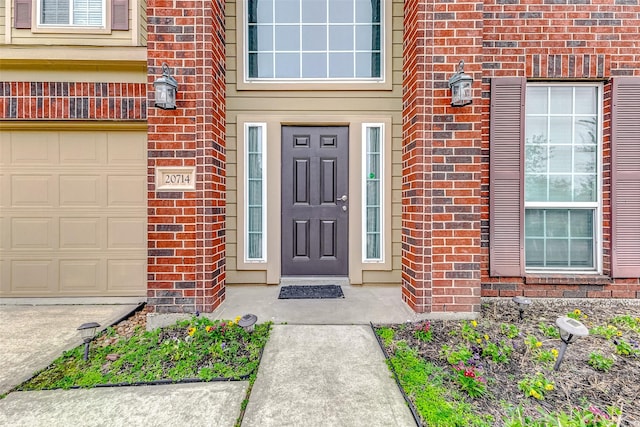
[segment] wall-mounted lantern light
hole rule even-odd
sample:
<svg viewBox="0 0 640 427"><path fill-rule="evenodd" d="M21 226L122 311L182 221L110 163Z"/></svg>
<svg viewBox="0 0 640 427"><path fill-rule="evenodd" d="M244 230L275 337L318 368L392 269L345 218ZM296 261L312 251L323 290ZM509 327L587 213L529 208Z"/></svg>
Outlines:
<svg viewBox="0 0 640 427"><path fill-rule="evenodd" d="M162 67L162 77L160 77L154 81L155 95L155 106L162 109L168 110L172 110L176 109L176 96L178 89L178 85L176 79L172 76L169 68L167 64L163 62Z"/></svg>
<svg viewBox="0 0 640 427"><path fill-rule="evenodd" d="M462 59L458 65L458 71L449 79L448 84L451 90L451 106L458 107L467 105L472 103L472 86L473 78L469 75L464 73L464 62Z"/></svg>
<svg viewBox="0 0 640 427"><path fill-rule="evenodd" d="M561 347L554 369L556 371L558 370L568 345L574 342L579 338L588 336L589 334L588 328L581 323L581 322L563 315L556 320L556 324L559 330L562 343Z"/></svg>
<svg viewBox="0 0 640 427"><path fill-rule="evenodd" d="M84 350L84 355L83 359L88 361L89 346L95 335L97 328L101 325L95 322L91 322L89 323L85 323L77 328L80 332L81 336L83 339L85 347Z"/></svg>

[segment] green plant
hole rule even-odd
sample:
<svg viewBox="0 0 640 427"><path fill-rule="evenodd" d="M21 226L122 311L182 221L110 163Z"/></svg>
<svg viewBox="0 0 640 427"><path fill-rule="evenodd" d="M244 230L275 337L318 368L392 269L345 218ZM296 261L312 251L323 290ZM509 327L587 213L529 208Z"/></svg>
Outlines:
<svg viewBox="0 0 640 427"><path fill-rule="evenodd" d="M486 380L480 373L480 369L473 366L469 366L460 361L458 364L452 366L454 373L454 378L462 390L466 392L470 397L475 398L482 396L486 393Z"/></svg>
<svg viewBox="0 0 640 427"><path fill-rule="evenodd" d="M488 427L492 425L492 417L488 415L480 415L475 412L471 405L453 396L449 387L445 385L446 374L441 368L420 358L415 351L411 349L404 343L399 343L398 348L388 361L397 376L398 380L405 391L413 400L417 411L425 425L448 427L469 426Z"/></svg>
<svg viewBox="0 0 640 427"><path fill-rule="evenodd" d="M600 353L596 352L591 352L589 355L588 364L593 368L600 371L607 372L610 370L614 363L614 359L605 356Z"/></svg>
<svg viewBox="0 0 640 427"><path fill-rule="evenodd" d="M426 321L423 325L417 326L416 330L414 332L414 336L419 340L425 342L429 342L433 339L430 322Z"/></svg>
<svg viewBox="0 0 640 427"><path fill-rule="evenodd" d="M533 335L529 335L525 340L525 344L532 350L536 350L540 348L542 346L542 342L538 340L538 338L537 337Z"/></svg>
<svg viewBox="0 0 640 427"><path fill-rule="evenodd" d="M385 346L390 346L392 341L394 337L394 333L393 329L386 327L382 327L377 329L376 330L377 335L381 338Z"/></svg>
<svg viewBox="0 0 640 427"><path fill-rule="evenodd" d="M482 350L482 356L490 358L493 362L500 363L508 363L513 349L514 348L507 344L503 341L496 343L488 341L485 344Z"/></svg>
<svg viewBox="0 0 640 427"><path fill-rule="evenodd" d="M558 356L558 352L555 348L550 350L542 350L538 351L536 356L535 357L538 362L545 363L551 363L555 362Z"/></svg>
<svg viewBox="0 0 640 427"><path fill-rule="evenodd" d="M570 427L614 427L618 425L617 418L620 413L619 409L613 407L609 407L604 411L592 405L588 407L580 407L572 408L570 412L561 411L554 413L546 414L542 420L545 426Z"/></svg>
<svg viewBox="0 0 640 427"><path fill-rule="evenodd" d="M473 352L467 347L463 344L459 344L457 347L457 350L455 350L446 345L443 345L440 353L441 357L445 358L449 364L454 365L458 364L460 362L466 362L474 356Z"/></svg>
<svg viewBox="0 0 640 427"><path fill-rule="evenodd" d="M621 411L613 407L608 407L606 412L592 405L588 407L579 407L573 408L568 412L561 411L548 413L541 408L537 408L541 416L536 418L529 416L525 416L522 406L507 408L507 414L503 419L503 425L506 427L613 427L617 426L617 419Z"/></svg>
<svg viewBox="0 0 640 427"><path fill-rule="evenodd" d="M546 337L554 339L560 338L560 334L556 326L551 325L547 325L542 322L541 321L538 325L538 327L539 331Z"/></svg>
<svg viewBox="0 0 640 427"><path fill-rule="evenodd" d="M521 391L523 391L526 396L534 397L535 399L542 400L544 399L546 393L553 390L555 386L554 383L546 379L542 373L538 372L533 376L525 376L525 378L519 382L518 381L518 386Z"/></svg>
<svg viewBox="0 0 640 427"><path fill-rule="evenodd" d="M633 341L633 343L628 342L622 338L618 338L613 340L616 349L616 353L622 356L636 356L640 355L640 349L637 342Z"/></svg>
<svg viewBox="0 0 640 427"><path fill-rule="evenodd" d="M621 331L619 331L617 327L612 325L600 326L600 325L594 327L589 331L591 335L601 336L607 339L610 339L616 336L622 335Z"/></svg>
<svg viewBox="0 0 640 427"><path fill-rule="evenodd" d="M474 320L469 322L463 321L461 325L461 330L460 332L463 339L471 343L478 344L482 342L482 333L477 330L478 322Z"/></svg>
<svg viewBox="0 0 640 427"><path fill-rule="evenodd" d="M568 313L567 316L576 320L585 320L589 317L587 315L583 313L580 309L576 309L571 312Z"/></svg>
<svg viewBox="0 0 640 427"><path fill-rule="evenodd" d="M501 333L511 339L514 339L519 336L520 332L517 326L513 324L506 324L502 323L500 327Z"/></svg>
<svg viewBox="0 0 640 427"><path fill-rule="evenodd" d="M633 317L629 315L620 315L612 319L611 322L615 325L629 329L636 332L640 332L640 317Z"/></svg>

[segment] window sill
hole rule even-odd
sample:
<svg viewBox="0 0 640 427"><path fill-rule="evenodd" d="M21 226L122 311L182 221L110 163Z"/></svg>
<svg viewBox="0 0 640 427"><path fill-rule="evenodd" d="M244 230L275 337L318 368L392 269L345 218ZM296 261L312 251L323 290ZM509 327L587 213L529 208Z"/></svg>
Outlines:
<svg viewBox="0 0 640 427"><path fill-rule="evenodd" d="M565 285L604 285L612 283L612 279L608 276L587 274L572 274L568 273L566 274L526 274L524 278L525 284L536 285L534 284Z"/></svg>

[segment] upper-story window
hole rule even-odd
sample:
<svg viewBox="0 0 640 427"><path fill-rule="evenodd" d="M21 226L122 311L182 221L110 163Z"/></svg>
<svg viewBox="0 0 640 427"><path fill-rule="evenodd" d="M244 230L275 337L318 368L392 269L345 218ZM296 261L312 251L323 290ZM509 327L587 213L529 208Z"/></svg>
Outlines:
<svg viewBox="0 0 640 427"><path fill-rule="evenodd" d="M91 27L105 27L105 0L39 0L39 25L48 26L68 26Z"/></svg>
<svg viewBox="0 0 640 427"><path fill-rule="evenodd" d="M249 81L323 80L336 81L359 81L374 82L383 80L383 39L381 18L383 3L378 0L247 0L246 76Z"/></svg>

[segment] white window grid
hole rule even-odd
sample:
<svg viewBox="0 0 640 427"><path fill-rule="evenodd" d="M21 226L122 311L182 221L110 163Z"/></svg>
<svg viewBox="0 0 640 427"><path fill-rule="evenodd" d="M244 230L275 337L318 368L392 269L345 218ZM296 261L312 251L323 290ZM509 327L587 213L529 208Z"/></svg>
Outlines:
<svg viewBox="0 0 640 427"><path fill-rule="evenodd" d="M579 202L571 201L567 202L539 201L524 201L524 210L531 209L585 209L593 211L593 233L594 267L589 269L563 268L554 267L546 268L537 267L533 268L525 267L527 273L542 273L546 274L563 273L574 270L581 273L586 273L602 274L602 268L602 162L602 125L603 121L602 110L602 84L584 83L567 84L563 83L554 84L541 82L542 83L529 83L526 87L547 87L547 105L551 105L551 94L549 88L554 87L567 87L574 88L580 86L596 87L597 91L596 119L597 123L596 159L597 163L596 170L597 177L596 182L596 201L590 202ZM527 117L543 116L551 117L555 114L530 114L525 111ZM550 133L550 119L547 123L547 137ZM558 114L555 116L566 116L566 114ZM573 107L575 112L575 102L572 102ZM575 128L572 133L575 137ZM574 126L577 121L573 120ZM573 95L575 99L575 89Z"/></svg>

